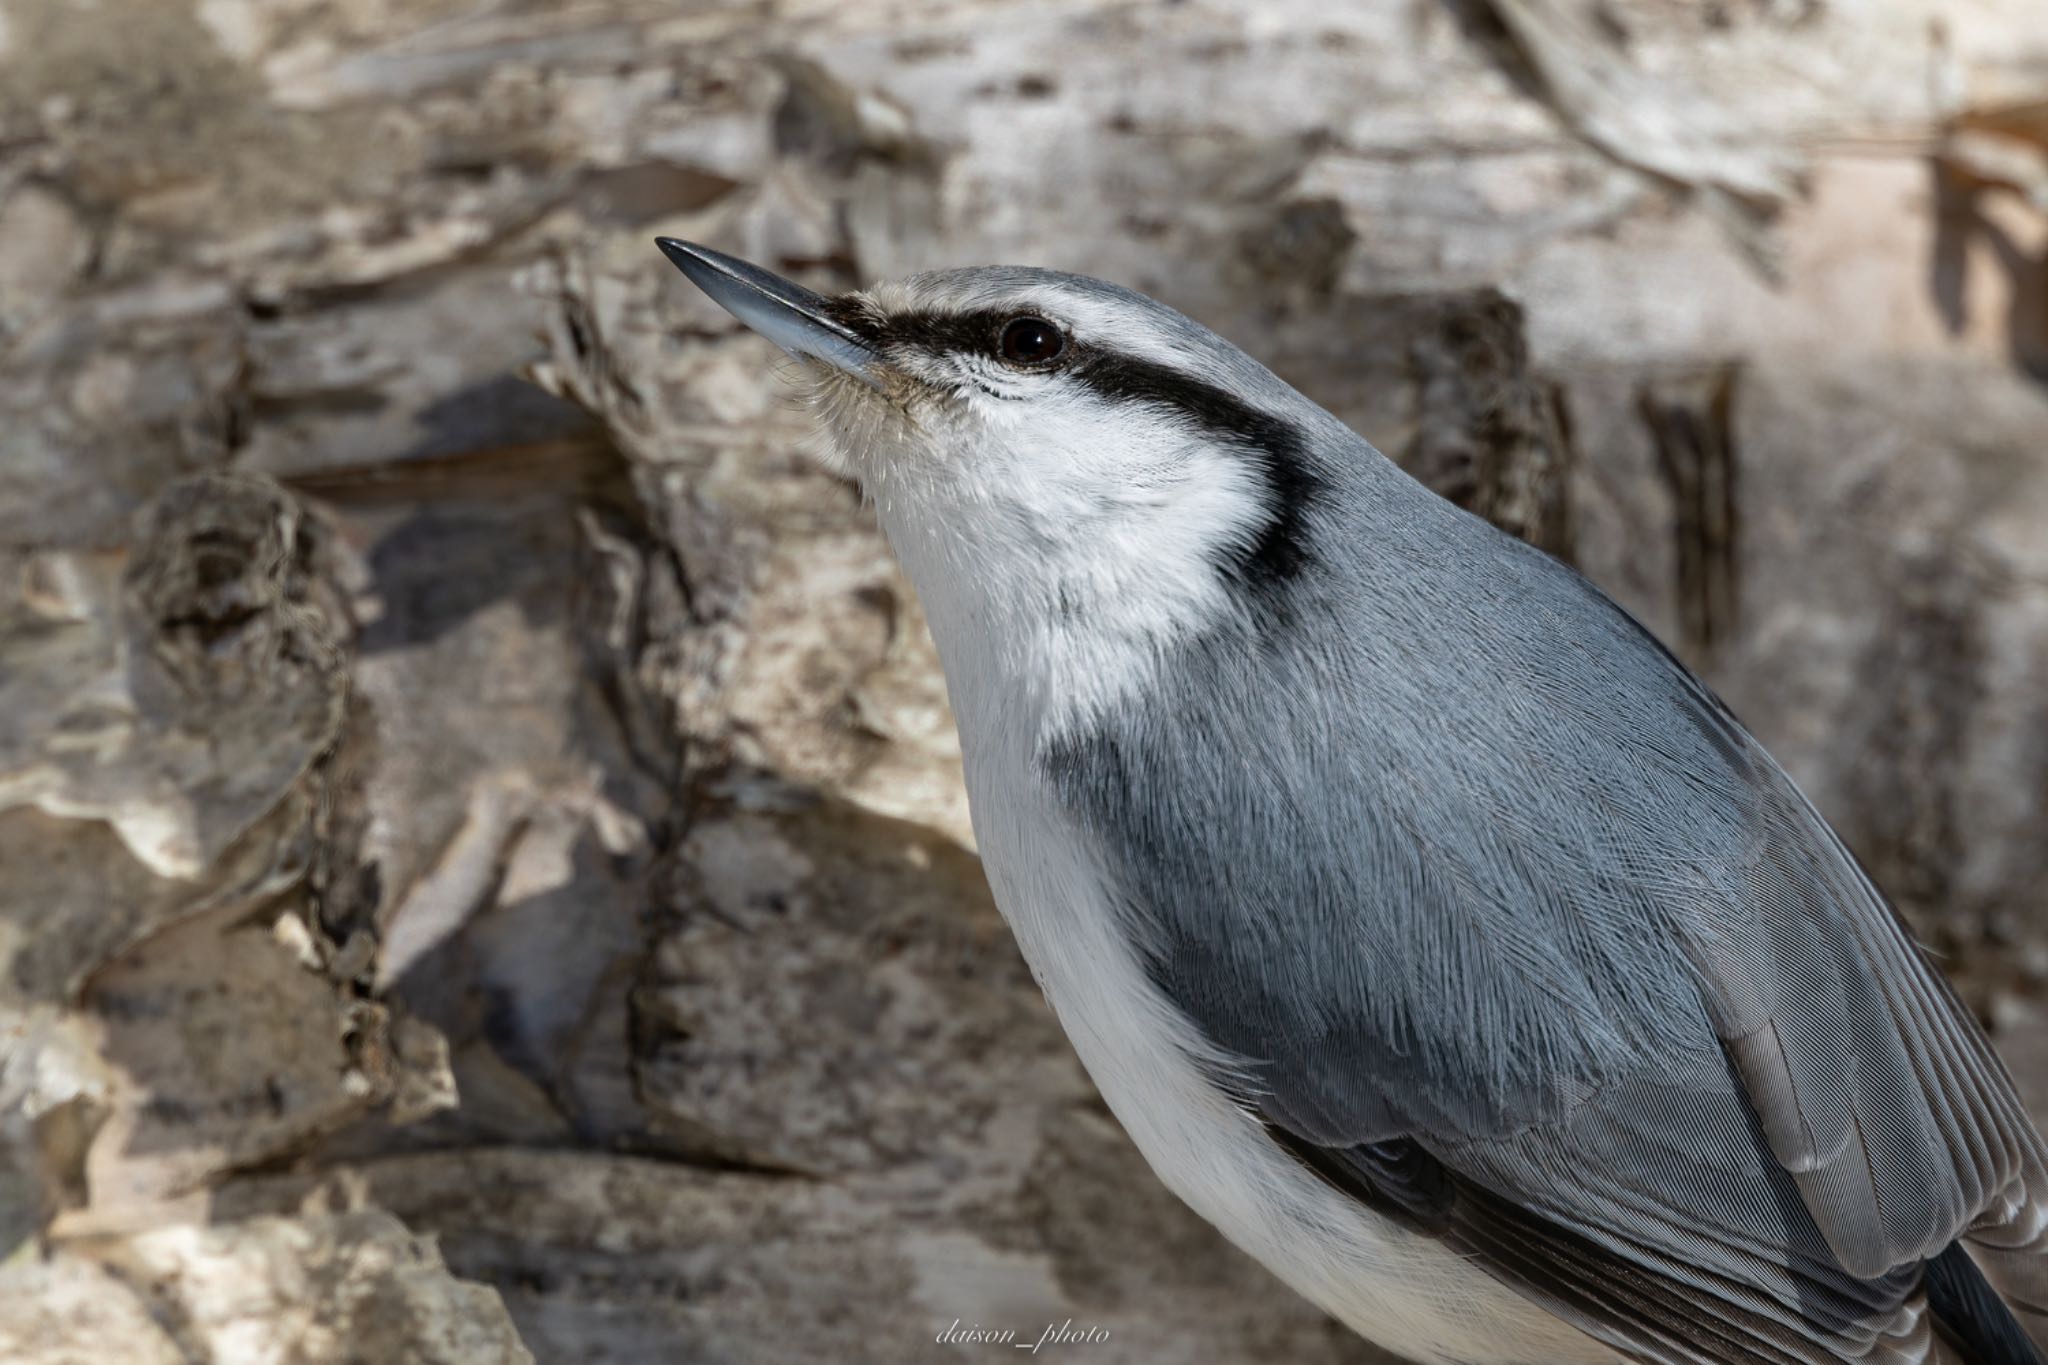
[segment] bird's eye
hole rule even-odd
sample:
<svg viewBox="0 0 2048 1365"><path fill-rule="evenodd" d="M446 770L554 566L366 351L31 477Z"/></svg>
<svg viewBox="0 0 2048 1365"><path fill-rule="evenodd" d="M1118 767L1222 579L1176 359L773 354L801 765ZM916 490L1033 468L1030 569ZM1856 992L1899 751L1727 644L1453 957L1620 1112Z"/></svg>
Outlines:
<svg viewBox="0 0 2048 1365"><path fill-rule="evenodd" d="M1021 367L1039 367L1057 359L1066 349L1066 337L1054 323L1035 316L1019 316L1005 324L1000 337L1000 354L1007 363Z"/></svg>

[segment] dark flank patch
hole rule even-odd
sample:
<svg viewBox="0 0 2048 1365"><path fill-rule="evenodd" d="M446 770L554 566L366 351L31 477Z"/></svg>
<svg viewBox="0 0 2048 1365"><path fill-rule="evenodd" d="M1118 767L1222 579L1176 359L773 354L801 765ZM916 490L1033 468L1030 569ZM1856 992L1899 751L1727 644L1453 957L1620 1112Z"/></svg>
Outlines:
<svg viewBox="0 0 2048 1365"><path fill-rule="evenodd" d="M1451 1177L1441 1163L1413 1141L1406 1138L1342 1149L1323 1147L1268 1119L1264 1125L1269 1138L1335 1189L1368 1206L1413 1232L1437 1237L1447 1229L1454 1196Z"/></svg>
<svg viewBox="0 0 2048 1365"><path fill-rule="evenodd" d="M1246 403L1220 387L1175 368L1092 344L1077 344L1048 370L1065 373L1109 400L1148 405L1223 439L1250 461L1267 487L1268 519L1253 543L1234 552L1225 566L1248 590L1266 590L1292 579L1313 556L1305 524L1305 510L1321 492L1321 482L1308 461L1305 435L1293 423ZM1004 325L1029 310L1027 306L962 313L919 312L879 317L854 305L834 307L832 318L878 346L903 345L936 352L996 355Z"/></svg>
<svg viewBox="0 0 2048 1365"><path fill-rule="evenodd" d="M1322 1147L1267 1119L1267 1136L1329 1185L1419 1235L1435 1238L1540 1304L1610 1343L1642 1349L1670 1339L1698 1344L1712 1360L1747 1365L1794 1365L1811 1359L1809 1338L1742 1303L1742 1288L1701 1272L1698 1285L1614 1252L1598 1242L1447 1167L1410 1138L1343 1148ZM2039 1358L1998 1354L1981 1357L1989 1365L2034 1365Z"/></svg>

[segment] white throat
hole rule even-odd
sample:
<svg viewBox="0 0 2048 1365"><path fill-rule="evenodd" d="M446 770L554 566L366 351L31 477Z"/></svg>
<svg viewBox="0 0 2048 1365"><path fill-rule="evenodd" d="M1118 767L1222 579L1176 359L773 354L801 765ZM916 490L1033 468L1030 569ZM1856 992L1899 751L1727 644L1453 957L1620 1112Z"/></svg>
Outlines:
<svg viewBox="0 0 2048 1365"><path fill-rule="evenodd" d="M1003 729L1026 743L1075 729L1151 680L1164 645L1203 630L1238 607L1218 571L1228 552L1251 542L1266 519L1263 484L1241 456L1147 412L1105 423L1088 411L1050 420L1034 411L1028 433L996 427L969 447L948 449L939 468L924 450L891 458L868 479L884 530L918 592L932 626L967 749Z"/></svg>
<svg viewBox="0 0 2048 1365"><path fill-rule="evenodd" d="M1059 427L1034 420L1029 443L999 430L931 457L924 449L885 452L867 477L885 530L927 610L958 721L975 831L994 894L1033 973L1106 1101L1165 1184L1236 1243L1355 1328L1419 1361L1612 1365L1617 1357L1430 1238L1409 1233L1332 1187L1277 1146L1220 1080L1242 1064L1221 1053L1149 979L1100 852L1034 767L1042 741L1077 729L1126 698L1157 686L1165 649L1244 607L1219 574L1220 551L1250 543L1267 518L1262 482L1243 456L1146 413L1143 424ZM1121 472L1097 482L1085 476L1094 457Z"/></svg>

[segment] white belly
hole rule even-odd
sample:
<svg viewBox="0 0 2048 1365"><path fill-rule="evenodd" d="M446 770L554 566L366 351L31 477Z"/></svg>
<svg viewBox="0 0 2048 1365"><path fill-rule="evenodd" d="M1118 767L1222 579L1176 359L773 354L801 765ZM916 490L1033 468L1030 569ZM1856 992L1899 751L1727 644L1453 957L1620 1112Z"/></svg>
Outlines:
<svg viewBox="0 0 2048 1365"><path fill-rule="evenodd" d="M976 799L976 825L991 886L1034 974L1103 1098L1162 1181L1228 1238L1296 1290L1372 1341L1426 1365L1588 1365L1618 1361L1615 1353L1510 1290L1434 1239L1413 1234L1328 1186L1270 1140L1262 1128L1211 1081L1206 1050L1190 1023L1146 981L1078 842L1041 798L1006 793L993 803Z"/></svg>

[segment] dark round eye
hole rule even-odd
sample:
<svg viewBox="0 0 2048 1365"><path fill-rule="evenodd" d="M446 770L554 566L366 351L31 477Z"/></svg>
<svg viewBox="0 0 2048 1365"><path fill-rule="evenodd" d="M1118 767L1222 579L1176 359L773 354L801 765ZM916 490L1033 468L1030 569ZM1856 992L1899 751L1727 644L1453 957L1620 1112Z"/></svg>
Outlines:
<svg viewBox="0 0 2048 1365"><path fill-rule="evenodd" d="M1042 318L1031 316L1019 316L1005 324L1000 337L1000 352L1003 359L1012 365L1029 367L1044 365L1058 358L1066 349L1066 337L1055 324Z"/></svg>

